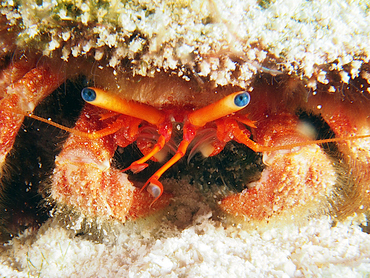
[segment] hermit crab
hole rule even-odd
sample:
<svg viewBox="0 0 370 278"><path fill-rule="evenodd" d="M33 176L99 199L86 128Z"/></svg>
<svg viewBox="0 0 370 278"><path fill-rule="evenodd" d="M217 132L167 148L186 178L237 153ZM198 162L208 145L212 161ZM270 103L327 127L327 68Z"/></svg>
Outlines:
<svg viewBox="0 0 370 278"><path fill-rule="evenodd" d="M188 152L190 156L199 151L206 157L218 155L229 141L235 141L258 153L262 153L265 167L259 179L244 185L244 189L239 193L229 194L218 199L219 207L228 214L250 221L270 221L277 218L287 218L296 219L326 213L340 217L345 217L367 211L369 203L368 174L367 167L369 151L367 145L369 140L367 100L359 95L360 101L352 102L352 108L348 107L348 100L336 99L324 92L303 102L302 96L279 95L276 87L260 81L256 82L253 90L249 93L238 88L210 89L194 93L193 83L170 77L146 78L120 83L123 90L129 88L137 93L157 90L159 83L163 89L159 94L166 99L165 104L156 107L136 100L127 100L118 93L98 88L99 84L81 89L81 96L86 103L74 127L70 128L32 113L36 106L68 78L65 69L56 71L45 62L41 65L22 58L18 63L11 63L2 72L3 95L1 101L1 138L2 164L4 165L25 117L57 127L70 133L55 161L55 167L50 179L49 197L60 207L66 207L92 217L116 218L122 221L147 215L168 205L171 201L171 193L165 191L160 180L161 176ZM118 146L123 149L134 142L144 155L124 169L112 167L112 160ZM138 176L146 170L148 160L163 161L171 151L171 158L166 162L142 185L134 186L127 177L126 171ZM170 102L174 87L188 96L198 94L204 105L178 104ZM311 132L323 133L334 133L336 138L317 138ZM204 96L217 98L207 104ZM315 121L326 125L323 132ZM306 120L301 116L308 111L310 115ZM316 111L321 104L320 113Z"/></svg>

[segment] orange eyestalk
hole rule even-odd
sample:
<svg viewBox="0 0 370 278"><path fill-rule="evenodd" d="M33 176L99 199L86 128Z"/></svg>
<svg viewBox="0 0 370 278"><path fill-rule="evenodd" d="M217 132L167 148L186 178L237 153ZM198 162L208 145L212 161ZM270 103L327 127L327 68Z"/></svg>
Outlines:
<svg viewBox="0 0 370 278"><path fill-rule="evenodd" d="M240 92L233 93L218 101L188 114L189 122L193 125L197 127L202 127L209 122L211 122L218 119L234 113L240 111L248 105L250 101L250 95L246 92L238 91Z"/></svg>
<svg viewBox="0 0 370 278"><path fill-rule="evenodd" d="M128 101L119 97L119 96L105 91L100 89L96 88L87 87L82 90L81 95L84 100L89 103L95 106L129 116L135 117L146 121L152 124L157 126L165 120L166 116L163 112L158 110L151 106L144 104L132 101Z"/></svg>

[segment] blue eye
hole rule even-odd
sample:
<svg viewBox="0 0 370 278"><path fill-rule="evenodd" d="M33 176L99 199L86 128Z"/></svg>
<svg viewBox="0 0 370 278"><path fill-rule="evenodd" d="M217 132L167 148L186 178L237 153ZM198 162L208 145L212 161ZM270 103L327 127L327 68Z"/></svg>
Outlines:
<svg viewBox="0 0 370 278"><path fill-rule="evenodd" d="M84 101L89 102L94 101L96 98L96 93L93 89L86 87L88 88L84 88L81 92L81 95Z"/></svg>
<svg viewBox="0 0 370 278"><path fill-rule="evenodd" d="M235 105L239 107L243 107L249 104L250 100L250 96L249 93L245 92L241 93L235 96L234 101Z"/></svg>

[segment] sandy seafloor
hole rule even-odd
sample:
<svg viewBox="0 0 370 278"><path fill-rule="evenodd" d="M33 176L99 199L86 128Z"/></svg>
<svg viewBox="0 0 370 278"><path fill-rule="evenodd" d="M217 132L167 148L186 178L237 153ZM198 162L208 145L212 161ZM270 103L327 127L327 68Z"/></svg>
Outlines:
<svg viewBox="0 0 370 278"><path fill-rule="evenodd" d="M213 220L218 211L211 208L193 186L169 180L164 185L172 184L175 189L175 196L172 204L161 213L148 218L135 221L129 221L124 225L117 222L94 222L95 227L81 232L81 217L69 222L65 217L62 222L60 217L50 218L37 233L26 232L2 247L0 273L0 277L368 277L370 273L370 235L361 231L360 226L349 223L339 223L333 226L330 217L313 219L306 223L273 226L267 229L244 227L241 223L233 225L224 221Z"/></svg>

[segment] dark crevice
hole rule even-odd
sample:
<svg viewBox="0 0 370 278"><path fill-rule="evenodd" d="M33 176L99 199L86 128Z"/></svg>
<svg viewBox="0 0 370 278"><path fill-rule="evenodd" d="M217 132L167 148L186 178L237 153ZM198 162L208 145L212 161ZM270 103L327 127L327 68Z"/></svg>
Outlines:
<svg viewBox="0 0 370 278"><path fill-rule="evenodd" d="M262 171L265 167L262 162L262 155L254 152L244 145L236 142L228 142L220 154L206 158L199 153L194 156L188 164L187 157L189 152L179 161L163 174L162 178L174 178L179 180L184 178L189 179L191 184L196 184L205 190L209 190L211 185L224 186L233 191L240 192L247 187L248 183L258 180ZM113 166L119 169L127 168L130 164L143 156L135 143L134 143L125 148L118 148L113 159ZM144 182L150 178L163 164L149 160L148 162L149 166L140 173L134 174L128 171L130 181L137 181ZM174 154L169 154L166 160L167 161Z"/></svg>
<svg viewBox="0 0 370 278"><path fill-rule="evenodd" d="M25 118L23 124L18 133L13 148L6 158L4 169L4 174L1 179L1 184L3 189L0 196L0 215L1 223L0 228L1 240L5 241L27 228L38 228L48 217L48 212L51 208L44 205L43 198L40 193L44 183L51 174L55 166L54 160L56 155L61 151L63 143L68 136L68 133L47 124L29 118ZM36 107L34 114L46 118L50 118L54 121L69 127L73 126L83 106L83 101L81 101L80 92L83 86L83 79L80 78L73 81L67 81L56 90Z"/></svg>

